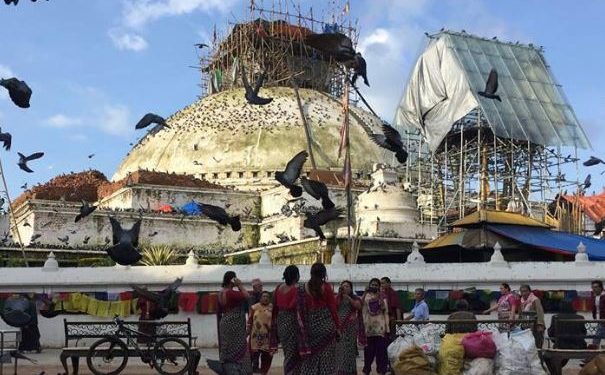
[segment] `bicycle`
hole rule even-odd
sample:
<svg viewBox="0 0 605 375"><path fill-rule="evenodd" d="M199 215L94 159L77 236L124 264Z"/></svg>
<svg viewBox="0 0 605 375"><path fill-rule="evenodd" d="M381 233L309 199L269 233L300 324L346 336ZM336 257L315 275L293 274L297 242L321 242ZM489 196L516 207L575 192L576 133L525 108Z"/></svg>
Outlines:
<svg viewBox="0 0 605 375"><path fill-rule="evenodd" d="M116 375L122 372L128 363L129 353L129 348L133 348L135 353L139 356L141 360L162 375L181 375L188 371L191 364L191 355L189 345L181 339L168 337L160 338L126 327L123 320L116 316L114 320L117 327L115 334L110 334L92 344L87 354L87 366L94 375ZM140 337L147 339L147 348L141 348L136 340Z"/></svg>

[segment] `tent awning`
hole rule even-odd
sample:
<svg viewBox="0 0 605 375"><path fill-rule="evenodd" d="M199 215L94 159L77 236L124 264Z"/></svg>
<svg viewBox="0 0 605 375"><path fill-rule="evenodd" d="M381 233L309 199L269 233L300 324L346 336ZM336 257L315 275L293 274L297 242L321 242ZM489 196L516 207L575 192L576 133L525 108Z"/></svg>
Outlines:
<svg viewBox="0 0 605 375"><path fill-rule="evenodd" d="M468 215L463 218L456 221L450 226L455 227L468 227L477 226L482 223L493 224L500 224L517 225L548 228L549 226L542 222L526 216L516 213L501 211L495 211L482 209Z"/></svg>
<svg viewBox="0 0 605 375"><path fill-rule="evenodd" d="M488 225L487 229L498 234L541 249L553 252L567 254L573 254L577 253L577 247L581 241L586 247L586 252L590 260L605 260L605 241L588 237L565 232L554 231L544 228L507 225Z"/></svg>

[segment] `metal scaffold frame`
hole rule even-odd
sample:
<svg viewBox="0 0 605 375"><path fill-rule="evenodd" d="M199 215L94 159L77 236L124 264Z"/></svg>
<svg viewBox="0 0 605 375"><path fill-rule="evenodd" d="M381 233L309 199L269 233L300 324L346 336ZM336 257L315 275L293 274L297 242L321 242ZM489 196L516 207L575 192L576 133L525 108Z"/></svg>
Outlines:
<svg viewBox="0 0 605 375"><path fill-rule="evenodd" d="M203 48L198 67L201 73L202 96L234 88L242 87L241 76L241 64L252 82L265 71L266 75L264 86L290 86L293 78L299 88L309 88L328 93L334 97L341 97L344 90L345 74L336 61L318 58L317 51L304 44L304 37L311 33L321 33L327 28L335 28L340 32L349 36L356 46L359 34L348 18L348 2L332 1L330 5L334 11L329 20L322 21L315 18L311 7L307 14L303 14L300 4L291 0L273 0L269 1L250 1L244 12L248 18L240 22L229 22L229 29L225 35L219 35L215 25L210 48ZM264 3L271 3L266 8Z"/></svg>
<svg viewBox="0 0 605 375"><path fill-rule="evenodd" d="M585 230L584 217L577 210L558 207L555 212L549 212L548 205L557 193L580 191L579 182L566 179L563 170L565 165L574 165L577 171L579 162L575 148L572 154L563 157L561 148L546 147L526 141L496 136L481 113L480 109L476 109L455 123L437 150L432 155L420 133L407 132L404 138L411 156L405 169L406 175L405 181L417 193L420 212L420 222L437 224L441 233L448 231L448 225L478 209L486 209L517 212L542 220L560 229L582 234Z"/></svg>

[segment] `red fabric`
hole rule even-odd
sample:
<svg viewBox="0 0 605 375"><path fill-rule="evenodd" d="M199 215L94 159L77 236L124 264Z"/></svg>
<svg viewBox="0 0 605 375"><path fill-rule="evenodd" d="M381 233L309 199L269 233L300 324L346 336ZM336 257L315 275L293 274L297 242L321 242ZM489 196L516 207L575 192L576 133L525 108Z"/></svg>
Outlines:
<svg viewBox="0 0 605 375"><path fill-rule="evenodd" d="M191 312L195 311L195 308L198 300L198 296L197 293L193 292L180 292L178 298L178 303L180 310L184 311L185 312Z"/></svg>
<svg viewBox="0 0 605 375"><path fill-rule="evenodd" d="M168 204L163 204L165 205L160 206L158 210L159 211L165 213L170 213L174 212L174 210L172 206Z"/></svg>
<svg viewBox="0 0 605 375"><path fill-rule="evenodd" d="M448 299L451 301L456 301L462 299L464 296L464 291L462 290L453 290L449 292L449 294Z"/></svg>
<svg viewBox="0 0 605 375"><path fill-rule="evenodd" d="M396 319L396 311L399 307L400 310L400 302L399 297L396 291L392 288L388 288L385 292L387 300L388 306L388 311L390 318L395 319Z"/></svg>
<svg viewBox="0 0 605 375"><path fill-rule="evenodd" d="M337 312L336 300L334 292L332 287L329 283L324 283L322 289L323 287L323 292L321 298L316 298L308 293L306 293L305 298L305 307L308 309L316 309L328 307L333 320L337 327L340 327L340 324Z"/></svg>
<svg viewBox="0 0 605 375"><path fill-rule="evenodd" d="M199 300L200 304L199 312L202 314L209 314L216 313L218 304L218 293L208 293L201 296Z"/></svg>
<svg viewBox="0 0 605 375"><path fill-rule="evenodd" d="M588 297L577 297L572 301L572 305L574 309L578 312L588 312L593 310L594 304L594 298Z"/></svg>
<svg viewBox="0 0 605 375"><path fill-rule="evenodd" d="M279 286L275 289L274 296L274 311L278 311L275 308L283 310L293 310L296 308L297 288L293 287L285 293L279 291Z"/></svg>
<svg viewBox="0 0 605 375"><path fill-rule="evenodd" d="M466 358L474 359L475 358L494 358L496 355L496 346L493 340L491 332L485 332L479 331L477 332L469 333L464 336L462 340L462 344L464 347L464 354Z"/></svg>
<svg viewBox="0 0 605 375"><path fill-rule="evenodd" d="M124 301L133 299L133 292L129 291L125 292L123 292L119 293L119 297L120 301Z"/></svg>
<svg viewBox="0 0 605 375"><path fill-rule="evenodd" d="M225 296L225 302L222 308L225 311L230 310L237 307L240 307L241 303L246 300L245 295L240 291L232 290L228 290L223 292ZM220 302L220 297L219 300Z"/></svg>
<svg viewBox="0 0 605 375"><path fill-rule="evenodd" d="M535 296L541 300L544 299L544 291L540 290L532 290L532 292Z"/></svg>

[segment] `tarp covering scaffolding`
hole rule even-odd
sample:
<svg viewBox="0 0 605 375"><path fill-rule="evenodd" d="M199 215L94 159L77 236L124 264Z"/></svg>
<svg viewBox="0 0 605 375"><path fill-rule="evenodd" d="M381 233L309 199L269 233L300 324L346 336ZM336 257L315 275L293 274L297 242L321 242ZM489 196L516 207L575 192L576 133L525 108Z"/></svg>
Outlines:
<svg viewBox="0 0 605 375"><path fill-rule="evenodd" d="M590 143L563 92L551 72L540 50L530 45L507 43L481 38L464 33L445 31L432 37L425 51L416 63L396 114L395 124L405 128L419 130L426 140L431 151L435 151L455 123L475 108L480 108L492 130L500 137L522 140L541 145L589 148ZM499 81L498 95L502 98L501 102L479 96L476 92L484 90L486 80L491 69L497 69Z"/></svg>

